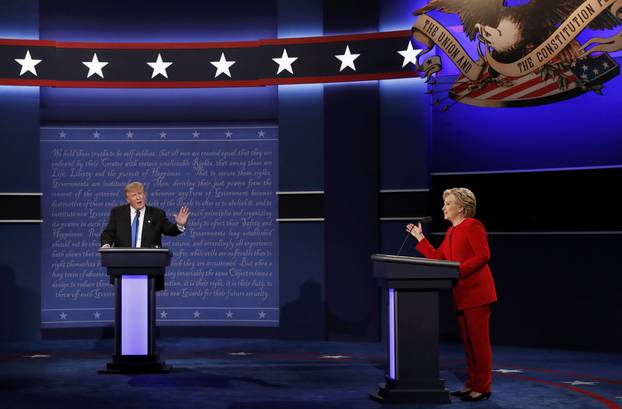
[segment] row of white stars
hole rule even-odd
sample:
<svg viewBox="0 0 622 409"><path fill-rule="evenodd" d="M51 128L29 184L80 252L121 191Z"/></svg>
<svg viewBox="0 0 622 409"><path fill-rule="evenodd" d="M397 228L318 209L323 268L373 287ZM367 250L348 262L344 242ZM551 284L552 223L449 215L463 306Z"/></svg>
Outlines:
<svg viewBox="0 0 622 409"><path fill-rule="evenodd" d="M60 313L59 314L59 318L62 320L66 320L68 316L68 314L64 312ZM99 312L94 312L93 315L94 319L100 319L101 317L101 313Z"/></svg>
<svg viewBox="0 0 622 409"><path fill-rule="evenodd" d="M88 68L87 79L94 75L104 78L103 68L109 64L109 62L100 61L96 53L94 53L91 61L85 61L81 62ZM360 53L351 53L348 44L343 54L334 55L341 63L339 71L349 68L356 72L355 60L360 57ZM36 67L42 60L32 58L29 49L23 59L15 59L16 62L21 65L20 76L28 72L38 76ZM292 64L299 58L289 56L285 47L280 58L272 58L273 61L278 64L277 75L284 71L294 74ZM152 68L152 79L159 75L168 78L167 70L174 62L164 62L160 53L159 53L155 61L145 63ZM226 59L223 51L219 61L209 61L216 69L215 78L223 74L231 78L230 67L236 63L236 61ZM402 67L405 67L408 63L416 64L416 57L422 51L413 49L412 43L409 41L406 50L397 51L404 59Z"/></svg>
<svg viewBox="0 0 622 409"><path fill-rule="evenodd" d="M59 318L62 320L66 320L68 316L68 314L64 312L63 312L59 314ZM263 311L259 311L258 315L260 319L265 319L267 314ZM234 314L232 311L227 311L225 315L226 315L226 318L233 318ZM165 311L160 312L160 317L165 319L168 317L168 313ZM101 317L101 313L99 312L94 312L93 315L94 319L100 319ZM199 311L195 311L194 313L193 311L193 317L196 318L200 318L201 314Z"/></svg>
<svg viewBox="0 0 622 409"><path fill-rule="evenodd" d="M228 130L223 134L227 139L231 139L234 133ZM100 139L101 133L96 131L90 135L92 135L94 139ZM260 138L265 138L265 131L259 130L256 135ZM133 139L135 133L129 131L125 134L128 139ZM200 135L201 135L198 131L194 131L192 134L193 139L199 139ZM159 133L160 139L166 139L168 134L163 131ZM58 134L61 139L66 139L67 133L62 131Z"/></svg>
<svg viewBox="0 0 622 409"><path fill-rule="evenodd" d="M234 313L230 310L225 313L226 318L232 318L234 317ZM258 312L259 319L265 319L267 314L263 311ZM160 313L160 318L166 319L168 316L168 312L164 311L163 311L161 312ZM193 314L193 318L197 319L201 317L201 313L198 311L194 311Z"/></svg>

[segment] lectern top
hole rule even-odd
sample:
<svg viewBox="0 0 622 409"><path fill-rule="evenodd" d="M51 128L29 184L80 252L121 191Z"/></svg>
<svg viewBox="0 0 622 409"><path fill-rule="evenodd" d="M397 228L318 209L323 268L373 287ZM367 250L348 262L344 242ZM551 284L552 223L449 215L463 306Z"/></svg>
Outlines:
<svg viewBox="0 0 622 409"><path fill-rule="evenodd" d="M459 267L459 262L440 260L430 259L417 257L403 256L383 254L373 254L370 258L374 261L390 262L412 264L435 266L454 267Z"/></svg>
<svg viewBox="0 0 622 409"><path fill-rule="evenodd" d="M121 247L112 247L110 248L100 248L99 251L101 253L170 253L170 250L167 248L143 248Z"/></svg>

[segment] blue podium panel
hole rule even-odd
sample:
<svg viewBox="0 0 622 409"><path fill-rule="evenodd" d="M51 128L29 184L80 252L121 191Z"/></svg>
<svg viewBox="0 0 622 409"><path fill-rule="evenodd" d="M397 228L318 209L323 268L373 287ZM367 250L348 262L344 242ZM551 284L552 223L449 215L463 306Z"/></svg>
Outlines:
<svg viewBox="0 0 622 409"><path fill-rule="evenodd" d="M396 305L395 301L396 295L394 288L388 288L388 294L389 307L388 314L389 312L388 329L389 363L389 371L388 378L392 380L396 379L396 332Z"/></svg>
<svg viewBox="0 0 622 409"><path fill-rule="evenodd" d="M121 279L121 355L148 355L149 351L148 316L148 277L146 276L123 276Z"/></svg>

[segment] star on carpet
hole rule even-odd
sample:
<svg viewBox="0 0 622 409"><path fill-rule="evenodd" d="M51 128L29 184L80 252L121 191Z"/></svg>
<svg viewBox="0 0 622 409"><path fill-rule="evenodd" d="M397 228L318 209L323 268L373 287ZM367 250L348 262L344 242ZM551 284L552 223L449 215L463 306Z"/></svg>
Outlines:
<svg viewBox="0 0 622 409"><path fill-rule="evenodd" d="M523 370L513 369L507 369L502 368L498 369L492 370L492 372L496 372L505 374L506 373L521 373L525 372Z"/></svg>
<svg viewBox="0 0 622 409"><path fill-rule="evenodd" d="M588 382L576 380L572 381L564 381L560 382L563 383L568 384L574 386L593 386L598 384L598 382Z"/></svg>

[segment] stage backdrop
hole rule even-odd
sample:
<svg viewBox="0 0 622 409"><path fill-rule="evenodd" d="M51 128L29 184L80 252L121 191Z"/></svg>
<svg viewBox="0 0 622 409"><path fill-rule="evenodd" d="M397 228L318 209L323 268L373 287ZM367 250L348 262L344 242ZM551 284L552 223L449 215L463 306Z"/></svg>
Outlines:
<svg viewBox="0 0 622 409"><path fill-rule="evenodd" d="M278 129L275 125L256 127L70 127L42 127L41 132L41 189L43 193L42 264L42 327L110 326L113 321L114 292L98 255L100 233L107 222L111 207L126 203L122 188L130 181L138 180L145 184L148 204L164 209L171 220L182 204L190 207L191 215L186 232L176 238L164 237L163 246L171 249L175 255L166 275L166 289L157 296L158 325L278 326L278 241L276 224L278 173Z"/></svg>

